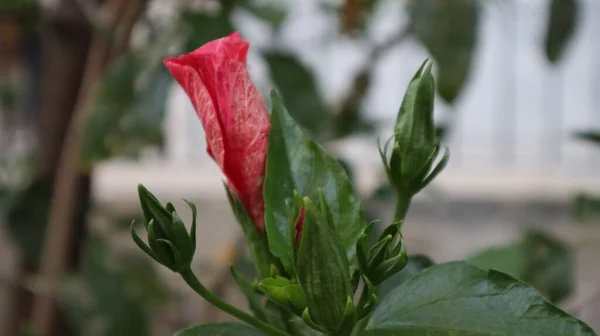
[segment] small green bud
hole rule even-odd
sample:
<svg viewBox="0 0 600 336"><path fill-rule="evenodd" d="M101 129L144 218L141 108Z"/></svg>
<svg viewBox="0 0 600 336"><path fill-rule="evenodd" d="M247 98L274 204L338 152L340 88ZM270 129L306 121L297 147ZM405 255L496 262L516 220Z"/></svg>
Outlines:
<svg viewBox="0 0 600 336"><path fill-rule="evenodd" d="M305 310L307 306L306 299L298 283L279 276L272 277L261 280L257 287L265 294L265 296L274 302L294 312L299 315Z"/></svg>
<svg viewBox="0 0 600 336"><path fill-rule="evenodd" d="M139 184L138 189L140 201L144 216L144 224L147 234L148 244L144 243L142 239L134 232L132 222L131 234L134 241L142 250L158 262L175 272L179 272L189 267L192 261L195 252L196 244L195 232L196 230L196 208L192 203L187 202L192 210L193 220L192 227L189 234L187 231L184 224L171 203L167 203L164 208L155 196L143 186Z"/></svg>
<svg viewBox="0 0 600 336"><path fill-rule="evenodd" d="M389 160L387 151L388 143L380 151L389 180L397 191L409 196L414 195L426 186L444 167L448 159L447 149L443 157L433 170L432 168L444 147L440 146L437 136L433 118L435 93L435 81L431 72L432 62L427 59L414 76L407 89L399 111L394 134L394 143Z"/></svg>

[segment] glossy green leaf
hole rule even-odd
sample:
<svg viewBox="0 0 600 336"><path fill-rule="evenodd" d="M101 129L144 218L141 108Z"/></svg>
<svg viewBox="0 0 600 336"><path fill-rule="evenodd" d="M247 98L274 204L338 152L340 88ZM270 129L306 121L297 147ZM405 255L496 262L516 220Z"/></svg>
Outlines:
<svg viewBox="0 0 600 336"><path fill-rule="evenodd" d="M301 240L297 255L296 266L298 281L306 297L310 319L326 330L333 333L338 332L345 318L345 314L348 297L352 297L351 286L351 279L345 250L341 244L341 240L333 225L327 205L323 197L316 204L309 199L305 198L305 209L306 213L302 233Z"/></svg>
<svg viewBox="0 0 600 336"><path fill-rule="evenodd" d="M574 271L574 261L568 245L542 232L529 231L521 241L504 246L487 249L468 259L469 263L484 269L494 269L508 274L533 286L552 302L558 302L568 296L573 288L573 282L572 275Z"/></svg>
<svg viewBox="0 0 600 336"><path fill-rule="evenodd" d="M327 127L328 121L327 107L321 95L312 71L304 65L293 54L282 52L265 52L263 55L267 63L272 81L283 99L284 103L293 119L310 132L311 136L321 136Z"/></svg>
<svg viewBox="0 0 600 336"><path fill-rule="evenodd" d="M226 184L224 185L230 205L238 222L242 228L247 241L257 274L260 279L268 277L270 273L271 257L265 237L259 233L238 197L230 191Z"/></svg>
<svg viewBox="0 0 600 336"><path fill-rule="evenodd" d="M595 336L591 328L581 321L561 310L547 301L530 286L498 271L485 271L464 262L453 262L428 268L402 284L388 295L374 313L363 336L466 336L483 335L506 336Z"/></svg>
<svg viewBox="0 0 600 336"><path fill-rule="evenodd" d="M174 336L264 336L265 334L245 324L234 322L223 322L219 323L209 323L197 325L180 331L174 334Z"/></svg>
<svg viewBox="0 0 600 336"><path fill-rule="evenodd" d="M548 16L548 23L544 46L546 57L551 63L555 64L561 59L570 40L575 33L579 18L579 4L578 0L550 0L550 8Z"/></svg>
<svg viewBox="0 0 600 336"><path fill-rule="evenodd" d="M437 89L441 97L447 102L452 104L464 88L471 71L479 27L481 0L455 0L451 1L429 0L412 0L409 6L410 25L411 31L427 49L434 59L438 68Z"/></svg>
<svg viewBox="0 0 600 336"><path fill-rule="evenodd" d="M318 199L318 188L322 188L344 249L353 256L354 245L366 224L362 204L354 194L353 187L342 166L318 144L309 138L290 116L277 95L272 93L272 104L271 127L264 188L265 208L265 226L271 252L280 259L286 271L293 275L292 250L286 206L286 200L292 201L294 189L302 196Z"/></svg>
<svg viewBox="0 0 600 336"><path fill-rule="evenodd" d="M379 300L379 304L383 298L384 298L397 287L423 270L436 264L429 257L422 255L410 255L406 267L399 272L385 280L379 285L377 293Z"/></svg>

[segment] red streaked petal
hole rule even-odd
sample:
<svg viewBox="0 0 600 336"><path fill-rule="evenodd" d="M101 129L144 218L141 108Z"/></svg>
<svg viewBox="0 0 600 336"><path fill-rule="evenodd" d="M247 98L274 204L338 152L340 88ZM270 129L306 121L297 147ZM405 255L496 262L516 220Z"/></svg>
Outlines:
<svg viewBox="0 0 600 336"><path fill-rule="evenodd" d="M207 151L222 169L224 168L225 156L223 133L216 109L206 87L198 74L193 67L176 62L171 59L167 59L164 63L169 70L187 94L191 101L203 125L205 131L207 143Z"/></svg>

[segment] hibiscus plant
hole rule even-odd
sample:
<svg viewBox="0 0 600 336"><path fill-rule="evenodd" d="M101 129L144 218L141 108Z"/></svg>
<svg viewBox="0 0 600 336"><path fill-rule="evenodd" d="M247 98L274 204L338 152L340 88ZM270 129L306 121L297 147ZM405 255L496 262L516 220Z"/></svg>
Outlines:
<svg viewBox="0 0 600 336"><path fill-rule="evenodd" d="M412 197L430 183L448 162L449 152L437 139L433 119L435 87L431 61L425 61L408 86L401 105L393 136L379 149L384 168L397 196L394 220L376 237L373 223L366 223L363 208L342 165L320 145L311 139L289 114L283 102L274 91L270 97L272 107L270 113L247 71L246 60L249 44L235 33L213 41L188 54L167 59L164 63L192 101L206 134L207 150L225 176L225 188L233 211L246 237L257 274L257 279L245 279L232 267L232 276L248 299L249 313L231 305L212 293L197 279L191 267L196 247L196 207L188 202L194 216L189 232L171 202L164 205L140 184L139 194L147 237L147 244L132 229L132 236L137 245L154 260L180 275L193 290L210 303L239 320L234 322L200 324L178 332L180 336L205 335L298 335L501 336L590 336L595 334L589 326L550 303L529 285L501 272L481 269L464 262L454 262L431 266L406 280L384 297L378 297L378 287L387 279L401 271L408 264L407 245L402 236L402 227Z"/></svg>

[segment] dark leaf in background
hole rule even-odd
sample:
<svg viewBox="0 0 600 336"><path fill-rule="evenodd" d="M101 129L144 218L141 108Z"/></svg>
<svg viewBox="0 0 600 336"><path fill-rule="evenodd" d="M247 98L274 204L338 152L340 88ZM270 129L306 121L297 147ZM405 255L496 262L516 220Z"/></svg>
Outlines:
<svg viewBox="0 0 600 336"><path fill-rule="evenodd" d="M363 336L472 336L479 335L512 336L520 335L535 336L594 336L595 334L589 326L561 310L547 301L531 287L505 274L493 270L485 271L464 262L453 262L430 267L400 285L387 296L373 314L366 330Z"/></svg>
<svg viewBox="0 0 600 336"><path fill-rule="evenodd" d="M573 216L576 220L581 222L595 220L600 218L600 196L585 194L578 194L573 201Z"/></svg>
<svg viewBox="0 0 600 336"><path fill-rule="evenodd" d="M262 20L268 23L277 31L286 18L288 14L279 1L271 1L271 3L268 1L247 0L249 1L243 1L242 5L246 10Z"/></svg>
<svg viewBox="0 0 600 336"><path fill-rule="evenodd" d="M42 249L44 236L52 190L50 183L42 180L34 180L31 184L22 190L14 191L6 200L6 221L10 235L19 245L22 256L25 260L34 264L38 261Z"/></svg>
<svg viewBox="0 0 600 336"><path fill-rule="evenodd" d="M596 146L600 146L600 131L582 131L578 132L575 132L574 135L575 138L586 141Z"/></svg>
<svg viewBox="0 0 600 336"><path fill-rule="evenodd" d="M345 0L340 9L338 15L340 23L340 31L344 34L351 36L360 35L364 33L372 13L379 1L377 0Z"/></svg>
<svg viewBox="0 0 600 336"><path fill-rule="evenodd" d="M574 263L569 247L564 243L542 232L532 231L526 234L522 241L504 246L487 249L468 259L469 263L484 269L494 269L508 274L533 286L552 302L559 302L568 296L574 287L572 278Z"/></svg>
<svg viewBox="0 0 600 336"><path fill-rule="evenodd" d="M171 76L161 64L148 65L148 60L140 53L129 53L117 61L108 71L101 83L100 91L87 121L81 154L81 161L83 165L89 167L100 161L116 156L137 157L142 149L148 146L158 146L162 144L162 133L161 128Z"/></svg>
<svg viewBox="0 0 600 336"><path fill-rule="evenodd" d="M267 51L263 53L265 59L269 68L270 76L276 88L282 97L285 105L293 118L302 126L310 132L311 136L316 137L323 136L323 132L327 130L328 122L328 114L327 107L321 95L312 71L303 64L297 57L292 54L284 52Z"/></svg>
<svg viewBox="0 0 600 336"><path fill-rule="evenodd" d="M354 80L349 95L345 98L339 111L339 112L332 116L333 130L333 138L341 138L359 132L372 132L374 128L374 124L366 120L361 116L362 103L371 84L371 70L370 68L355 75ZM368 110L363 112L368 112Z"/></svg>
<svg viewBox="0 0 600 336"><path fill-rule="evenodd" d="M180 18L183 30L187 33L188 36L184 52L190 52L200 47L209 41L217 39L227 35L233 32L234 28L231 22L231 10L229 6L224 6L216 13L189 11L185 11L182 13Z"/></svg>
<svg viewBox="0 0 600 336"><path fill-rule="evenodd" d="M479 27L480 5L480 0L410 0L408 7L410 18L410 28L415 37L425 46L434 59L437 70L436 84L440 96L447 102L452 104L465 86L471 71L474 51L476 47Z"/></svg>
<svg viewBox="0 0 600 336"><path fill-rule="evenodd" d="M78 272L67 279L63 287L61 303L70 322L81 335L114 336L138 336L151 335L148 310L153 305L164 302L168 296L164 286L160 283L154 269L147 259L141 256L119 256L119 261L111 265L107 252L107 248L102 240L92 239L87 245L83 264Z"/></svg>
<svg viewBox="0 0 600 336"><path fill-rule="evenodd" d="M197 325L177 332L174 336L264 336L265 334L245 324L237 322L222 322L220 323L210 323Z"/></svg>
<svg viewBox="0 0 600 336"><path fill-rule="evenodd" d="M555 64L561 59L570 40L573 36L576 30L578 21L578 9L579 5L577 0L551 0L548 21L548 25L544 45L546 57L551 63Z"/></svg>

